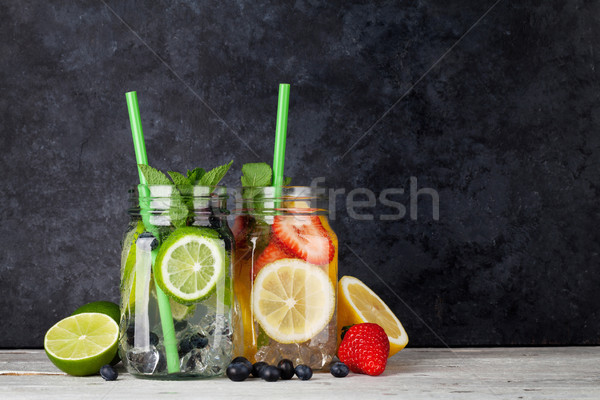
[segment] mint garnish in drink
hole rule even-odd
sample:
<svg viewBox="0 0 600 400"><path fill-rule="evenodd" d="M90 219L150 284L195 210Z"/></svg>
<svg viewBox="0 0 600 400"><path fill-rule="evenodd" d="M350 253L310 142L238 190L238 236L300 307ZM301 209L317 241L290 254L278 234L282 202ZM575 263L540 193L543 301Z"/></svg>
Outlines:
<svg viewBox="0 0 600 400"><path fill-rule="evenodd" d="M172 171L168 171L168 173L171 178L171 179L176 186L181 190L182 187L192 186L193 184L190 180L189 178L178 172Z"/></svg>
<svg viewBox="0 0 600 400"><path fill-rule="evenodd" d="M215 168L205 173L199 180L197 184L204 186L216 186L222 179L228 171L232 164L233 160L228 164L221 166Z"/></svg>
<svg viewBox="0 0 600 400"><path fill-rule="evenodd" d="M273 175L271 167L265 163L245 163L242 168L242 173L241 182L243 187L255 187L272 186L272 175ZM291 184L291 177L286 177L283 182L284 186Z"/></svg>
<svg viewBox="0 0 600 400"><path fill-rule="evenodd" d="M146 179L147 184L152 185L170 185L171 183L164 173L156 169L144 164L137 164Z"/></svg>
<svg viewBox="0 0 600 400"><path fill-rule="evenodd" d="M198 184L199 180L206 174L206 171L202 168L198 167L190 171L189 169L187 172L187 176L189 180L192 185Z"/></svg>
<svg viewBox="0 0 600 400"><path fill-rule="evenodd" d="M193 194L193 186L217 186L233 164L233 160L227 164L216 167L207 172L202 168L196 168L187 171L186 175L175 171L168 171L171 180L162 172L148 165L138 164L138 165L144 176L148 185L161 185L174 186L170 196L170 207L167 213L171 219L171 223L177 228L185 227L188 223L188 217L193 215L194 207L192 196Z"/></svg>

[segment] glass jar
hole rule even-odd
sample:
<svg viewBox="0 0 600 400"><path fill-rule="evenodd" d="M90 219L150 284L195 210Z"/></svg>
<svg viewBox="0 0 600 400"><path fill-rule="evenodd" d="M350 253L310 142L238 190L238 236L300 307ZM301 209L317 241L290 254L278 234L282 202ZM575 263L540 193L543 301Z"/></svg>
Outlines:
<svg viewBox="0 0 600 400"><path fill-rule="evenodd" d="M234 292L236 297L234 316L234 355L244 356L252 362L263 361L275 365L283 358L290 359L295 365L305 364L314 369L320 369L328 365L336 353L336 324L338 241L328 222L325 196L316 195L316 189L308 187L284 187L279 189L272 187L249 187L235 190L241 207L235 209L235 222L232 229L236 243L236 251L234 257Z"/></svg>
<svg viewBox="0 0 600 400"><path fill-rule="evenodd" d="M225 188L198 186L178 189L168 185L140 185L130 191L129 227L123 239L121 262L121 311L119 353L128 372L135 376L162 379L179 379L218 376L224 373L232 357L232 245L233 237L227 223L227 193Z"/></svg>

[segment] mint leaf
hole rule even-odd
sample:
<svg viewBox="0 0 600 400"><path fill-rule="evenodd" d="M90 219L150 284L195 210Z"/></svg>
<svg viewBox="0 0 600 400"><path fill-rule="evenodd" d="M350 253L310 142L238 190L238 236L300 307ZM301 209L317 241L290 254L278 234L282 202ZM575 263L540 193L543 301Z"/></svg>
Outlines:
<svg viewBox="0 0 600 400"><path fill-rule="evenodd" d="M176 186L181 189L181 187L191 186L191 183L189 179L182 174L178 172L172 171L168 171L168 173L171 178Z"/></svg>
<svg viewBox="0 0 600 400"><path fill-rule="evenodd" d="M264 331L260 325L259 325L258 329L257 344L257 348L259 349L264 346L266 346L270 343L270 339L268 335Z"/></svg>
<svg viewBox="0 0 600 400"><path fill-rule="evenodd" d="M188 207L185 203L179 191L174 188L170 200L171 203L168 212L172 224L177 228L181 227L186 226L186 224L188 213Z"/></svg>
<svg viewBox="0 0 600 400"><path fill-rule="evenodd" d="M196 184L203 186L216 186L222 179L228 171L232 164L233 160L228 164L217 167L209 171L204 175L200 179Z"/></svg>
<svg viewBox="0 0 600 400"><path fill-rule="evenodd" d="M241 180L242 186L246 187L267 186L271 185L272 177L272 169L268 164L264 163L245 163L242 168L242 175Z"/></svg>
<svg viewBox="0 0 600 400"><path fill-rule="evenodd" d="M138 168L139 167L146 180L146 183L150 185L172 185L171 181L167 178L165 174L156 169L144 164L138 164Z"/></svg>
<svg viewBox="0 0 600 400"><path fill-rule="evenodd" d="M288 186L291 182L292 178L290 177L285 177L283 181L283 186Z"/></svg>
<svg viewBox="0 0 600 400"><path fill-rule="evenodd" d="M202 168L198 167L190 171L189 169L187 172L187 176L191 184L194 185L206 174L206 171Z"/></svg>

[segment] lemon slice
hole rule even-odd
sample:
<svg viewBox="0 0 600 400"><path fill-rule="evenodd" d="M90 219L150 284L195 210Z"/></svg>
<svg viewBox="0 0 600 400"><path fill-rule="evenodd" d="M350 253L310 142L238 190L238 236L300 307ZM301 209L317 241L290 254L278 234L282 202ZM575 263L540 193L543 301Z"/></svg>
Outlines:
<svg viewBox="0 0 600 400"><path fill-rule="evenodd" d="M215 231L207 228L186 227L175 230L161 246L155 261L155 280L164 292L174 300L182 304L190 305L209 296L215 288L218 282L224 279L227 260L224 242Z"/></svg>
<svg viewBox="0 0 600 400"><path fill-rule="evenodd" d="M299 343L307 341L324 329L330 321L335 311L335 289L326 273L318 266L296 259L281 259L266 265L258 274L252 289L252 309L254 316L268 336L280 343Z"/></svg>
<svg viewBox="0 0 600 400"><path fill-rule="evenodd" d="M49 359L60 369L68 374L80 376L96 374L102 366L109 363L114 357L117 351L117 343L119 332L118 324L108 315L97 313L83 313L68 317L60 321L50 328L44 337L44 348Z"/></svg>
<svg viewBox="0 0 600 400"><path fill-rule="evenodd" d="M380 325L385 331L388 336L390 343L390 350L389 357L403 349L408 344L408 336L401 323L385 303L369 288L357 278L349 276L345 276L340 279L338 286L339 295L338 300L338 334L344 326L368 322Z"/></svg>

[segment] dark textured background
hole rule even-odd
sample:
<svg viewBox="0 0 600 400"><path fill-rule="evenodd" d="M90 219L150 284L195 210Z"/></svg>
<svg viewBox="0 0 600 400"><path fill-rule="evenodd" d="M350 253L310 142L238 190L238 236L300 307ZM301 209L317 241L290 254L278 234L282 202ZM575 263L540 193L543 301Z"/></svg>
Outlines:
<svg viewBox="0 0 600 400"><path fill-rule="evenodd" d="M326 186L338 188L368 187L377 194L388 186L408 189L409 176L417 176L419 185L440 191L440 220L433 221L429 199L419 202L419 220L381 221L379 217L392 211L378 203L373 221L351 220L339 196L334 227L340 238L340 273L359 276L384 298L403 322L413 346L468 345L600 344L599 210L597 200L600 181L600 89L596 68L600 59L600 1L501 1L421 80L422 75L491 7L494 1L434 0L386 2L262 1L106 1L122 21L101 1L36 2L11 0L0 3L0 101L1 123L0 240L0 347L40 347L45 330L85 301L118 298L119 242L126 225L126 191L137 180L124 92L138 90L150 162L158 168L180 170L198 165L209 167L236 160L226 183L236 185L243 162L271 161L278 82L292 83L286 172L299 184L308 184L313 176L327 176ZM416 87L372 128L368 129L417 81ZM369 131L345 157L341 157L365 132ZM408 206L408 194L397 197Z"/></svg>

